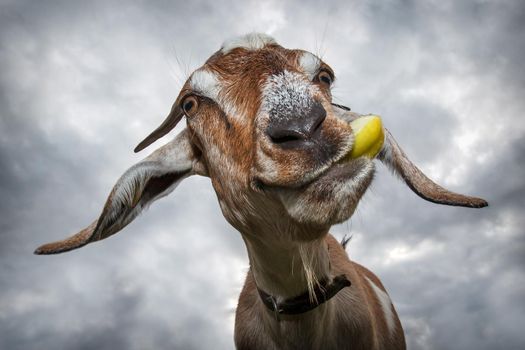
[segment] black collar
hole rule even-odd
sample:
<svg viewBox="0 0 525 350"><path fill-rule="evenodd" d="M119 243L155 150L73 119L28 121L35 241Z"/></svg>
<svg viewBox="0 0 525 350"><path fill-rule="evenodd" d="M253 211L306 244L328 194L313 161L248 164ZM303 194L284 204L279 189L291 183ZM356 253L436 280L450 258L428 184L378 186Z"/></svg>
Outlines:
<svg viewBox="0 0 525 350"><path fill-rule="evenodd" d="M338 293L342 289L351 285L351 283L344 274L334 277L331 283L324 281L322 282L314 288L314 294L317 300L317 302L311 300L308 291L300 295L293 298L278 302L275 297L257 288L261 299L266 307L278 315L295 315L307 312L326 302Z"/></svg>

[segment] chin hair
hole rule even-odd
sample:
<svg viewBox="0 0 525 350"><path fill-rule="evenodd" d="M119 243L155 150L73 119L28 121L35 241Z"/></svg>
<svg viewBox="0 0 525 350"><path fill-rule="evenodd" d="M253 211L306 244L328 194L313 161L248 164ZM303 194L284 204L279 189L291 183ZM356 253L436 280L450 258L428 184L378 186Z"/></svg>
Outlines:
<svg viewBox="0 0 525 350"><path fill-rule="evenodd" d="M372 160L364 158L359 158L350 162L335 165L317 179L305 186L298 189L288 190L280 193L281 200L291 218L301 224L316 227L324 227L339 223L348 219L354 212L360 199L366 191L373 178L375 168Z"/></svg>

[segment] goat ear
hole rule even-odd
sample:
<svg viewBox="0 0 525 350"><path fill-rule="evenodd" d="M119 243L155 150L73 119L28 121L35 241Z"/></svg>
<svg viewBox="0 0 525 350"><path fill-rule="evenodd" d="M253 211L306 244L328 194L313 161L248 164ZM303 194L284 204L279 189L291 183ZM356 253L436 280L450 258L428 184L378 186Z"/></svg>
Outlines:
<svg viewBox="0 0 525 350"><path fill-rule="evenodd" d="M43 245L36 250L34 254L56 254L79 248L89 243L107 238L121 230L135 218L140 212L154 201L169 194L183 179L195 173L201 173L194 167L200 163L195 157L189 137L189 132L185 129L172 141L159 149L143 160L129 168L120 178L114 186L107 200L99 218L86 228L71 237L64 240Z"/></svg>
<svg viewBox="0 0 525 350"><path fill-rule="evenodd" d="M378 156L379 159L396 174L400 176L412 191L424 199L439 204L477 208L481 208L489 205L484 199L473 197L463 195L449 191L432 181L419 169L411 162L399 146L389 131L385 128L385 139L383 147ZM360 114L344 109L335 104L333 108L336 116L348 122L350 122L362 116Z"/></svg>
<svg viewBox="0 0 525 350"><path fill-rule="evenodd" d="M378 156L379 159L390 168L393 172L401 177L412 191L424 199L439 204L476 208L480 208L488 206L488 202L480 198L467 196L452 192L435 183L431 180L419 169L411 162L397 143L389 131L385 129L385 140L383 148Z"/></svg>
<svg viewBox="0 0 525 350"><path fill-rule="evenodd" d="M135 153L139 152L153 143L158 139L165 135L175 127L182 118L184 116L184 112L178 104L177 100L172 107L171 111L161 125L152 132L142 141L138 144L134 150Z"/></svg>

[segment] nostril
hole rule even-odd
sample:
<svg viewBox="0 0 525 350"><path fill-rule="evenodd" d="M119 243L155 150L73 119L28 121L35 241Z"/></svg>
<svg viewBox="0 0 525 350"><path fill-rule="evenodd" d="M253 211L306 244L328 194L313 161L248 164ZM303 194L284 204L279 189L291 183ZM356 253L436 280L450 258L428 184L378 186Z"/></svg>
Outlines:
<svg viewBox="0 0 525 350"><path fill-rule="evenodd" d="M320 103L314 103L308 110L296 112L291 115L280 113L271 113L270 118L270 122L266 132L272 142L283 147L298 147L313 140L314 138L318 138L322 125L326 118L326 112Z"/></svg>
<svg viewBox="0 0 525 350"><path fill-rule="evenodd" d="M295 130L275 130L274 132L270 132L268 133L272 142L276 144L282 144L295 141L300 141L304 139L306 137L299 132Z"/></svg>
<svg viewBox="0 0 525 350"><path fill-rule="evenodd" d="M323 107L322 111L318 114L318 115L313 124L313 126L310 132L312 135L318 131L321 127L323 123L326 118L326 112Z"/></svg>

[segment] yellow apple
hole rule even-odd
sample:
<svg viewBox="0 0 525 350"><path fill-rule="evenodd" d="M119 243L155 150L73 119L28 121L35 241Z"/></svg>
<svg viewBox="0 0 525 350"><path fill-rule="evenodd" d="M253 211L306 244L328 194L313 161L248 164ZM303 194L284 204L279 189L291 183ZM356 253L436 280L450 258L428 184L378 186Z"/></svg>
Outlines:
<svg viewBox="0 0 525 350"><path fill-rule="evenodd" d="M354 120L350 123L350 127L352 128L355 138L353 147L347 158L354 159L363 156L373 159L380 151L383 145L384 139L384 133L381 118L376 115L367 115Z"/></svg>

